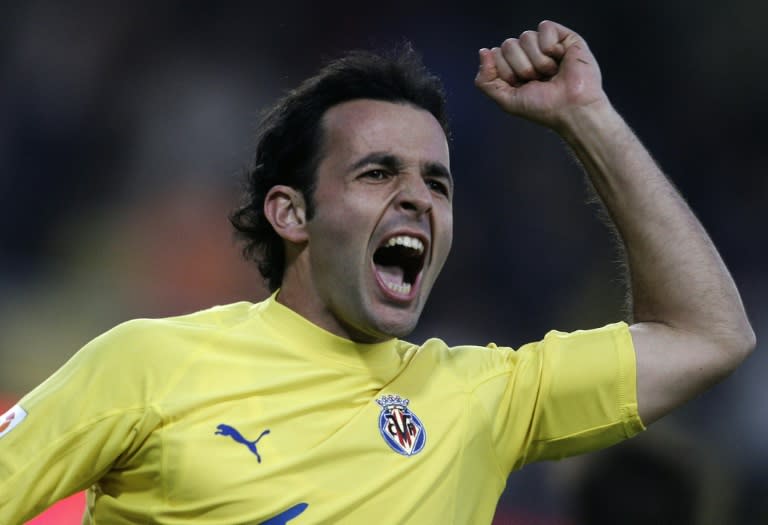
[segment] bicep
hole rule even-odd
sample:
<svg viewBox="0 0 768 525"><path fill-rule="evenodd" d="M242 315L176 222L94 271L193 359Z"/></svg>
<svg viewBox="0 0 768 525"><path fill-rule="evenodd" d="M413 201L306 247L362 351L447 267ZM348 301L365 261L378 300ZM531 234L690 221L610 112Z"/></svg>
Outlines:
<svg viewBox="0 0 768 525"><path fill-rule="evenodd" d="M721 351L717 344L699 335L656 322L644 322L631 325L630 330L636 354L638 411L643 422L647 425L657 420L719 381L732 369L727 354Z"/></svg>
<svg viewBox="0 0 768 525"><path fill-rule="evenodd" d="M567 333L551 331L541 342L521 348L517 353L517 362L500 405L502 412L507 405L510 409L510 416L497 419L507 423L503 432L497 432L501 456L510 435L517 431L524 431L525 446L516 466L543 459L556 459L605 447L632 436L644 429L637 413L635 356L629 332L625 323L615 323L601 328Z"/></svg>

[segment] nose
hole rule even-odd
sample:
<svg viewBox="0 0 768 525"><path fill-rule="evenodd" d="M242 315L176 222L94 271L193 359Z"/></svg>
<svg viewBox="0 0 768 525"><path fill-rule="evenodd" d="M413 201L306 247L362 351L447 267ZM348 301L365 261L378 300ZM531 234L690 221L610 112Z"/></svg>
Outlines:
<svg viewBox="0 0 768 525"><path fill-rule="evenodd" d="M400 178L403 182L397 198L397 206L402 210L419 215L428 213L433 208L432 195L424 179L420 176L408 176Z"/></svg>

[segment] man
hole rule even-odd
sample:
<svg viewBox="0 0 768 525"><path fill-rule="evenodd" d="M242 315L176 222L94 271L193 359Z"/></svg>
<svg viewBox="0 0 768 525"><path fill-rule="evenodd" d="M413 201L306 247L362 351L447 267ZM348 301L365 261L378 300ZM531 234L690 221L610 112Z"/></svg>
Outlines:
<svg viewBox="0 0 768 525"><path fill-rule="evenodd" d="M706 233L609 102L602 89L599 69L583 38L566 27L548 21L497 48L480 50L476 86L508 112L557 130L581 160L625 244L633 298L634 321L571 334L551 332L541 341L515 350L493 346L449 348L437 338L418 346L399 340L414 327L451 245L453 184L440 86L407 55L395 60L355 53L331 64L280 102L266 119L249 182L249 199L232 217L274 293L262 304L238 303L171 319L129 321L95 340L5 416L5 428L0 434L0 522L17 524L64 495L90 486L85 523L489 523L509 472L531 461L561 457L603 447L631 436L733 370L752 350L755 340L735 286Z"/></svg>

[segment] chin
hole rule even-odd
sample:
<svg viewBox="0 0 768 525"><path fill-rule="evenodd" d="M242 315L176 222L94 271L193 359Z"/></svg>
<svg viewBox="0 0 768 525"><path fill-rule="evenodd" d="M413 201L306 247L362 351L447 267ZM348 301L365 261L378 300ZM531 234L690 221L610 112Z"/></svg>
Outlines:
<svg viewBox="0 0 768 525"><path fill-rule="evenodd" d="M397 318L384 319L380 318L372 321L371 324L375 331L387 338L402 338L407 336L412 333L418 323L419 315L411 314L410 315Z"/></svg>
<svg viewBox="0 0 768 525"><path fill-rule="evenodd" d="M417 300L408 305L394 305L382 301L376 304L362 302L357 308L357 315L346 316L348 329L352 338L361 342L379 342L394 338L404 338L413 332L417 325L423 308L423 302Z"/></svg>
<svg viewBox="0 0 768 525"><path fill-rule="evenodd" d="M406 337L412 333L415 328L415 324L404 327L399 325L395 327L385 329L383 332L388 338L396 338L400 339Z"/></svg>

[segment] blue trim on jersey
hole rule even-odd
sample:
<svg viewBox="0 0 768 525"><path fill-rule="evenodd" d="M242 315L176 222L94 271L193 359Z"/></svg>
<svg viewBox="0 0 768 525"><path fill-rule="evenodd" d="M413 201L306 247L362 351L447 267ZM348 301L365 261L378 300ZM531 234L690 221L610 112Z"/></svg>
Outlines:
<svg viewBox="0 0 768 525"><path fill-rule="evenodd" d="M300 503L285 511L263 522L258 525L285 525L289 521L298 516L308 507L308 503Z"/></svg>

